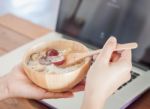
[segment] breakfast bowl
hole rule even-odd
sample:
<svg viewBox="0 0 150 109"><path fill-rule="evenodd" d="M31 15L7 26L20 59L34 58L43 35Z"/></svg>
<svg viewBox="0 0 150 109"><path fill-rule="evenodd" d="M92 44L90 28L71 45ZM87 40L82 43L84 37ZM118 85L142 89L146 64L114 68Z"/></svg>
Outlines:
<svg viewBox="0 0 150 109"><path fill-rule="evenodd" d="M57 40L44 42L36 45L30 48L26 53L23 59L22 64L24 70L28 78L34 83L40 87L52 92L63 92L67 91L71 89L76 85L82 81L85 77L90 66L91 62L91 58L89 57L88 57L83 60L79 62L74 65L66 67L67 68L62 68L61 65L65 63L65 55L69 53L85 53L89 52L87 47L80 43L76 41L61 39L62 40Z"/></svg>

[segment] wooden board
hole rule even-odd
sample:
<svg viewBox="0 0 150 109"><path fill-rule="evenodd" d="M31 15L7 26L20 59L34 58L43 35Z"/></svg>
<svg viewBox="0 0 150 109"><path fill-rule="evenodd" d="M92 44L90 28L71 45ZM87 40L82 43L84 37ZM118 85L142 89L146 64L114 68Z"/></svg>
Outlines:
<svg viewBox="0 0 150 109"><path fill-rule="evenodd" d="M26 43L31 41L32 40L37 38L51 31L49 30L48 29L32 23L23 19L22 19L10 14L6 14L8 15L0 16L0 56L7 52L8 52Z"/></svg>
<svg viewBox="0 0 150 109"><path fill-rule="evenodd" d="M31 38L27 37L26 36L16 32L10 29L8 30L9 29L2 26L0 26L0 47L4 50L8 52L26 43L32 40Z"/></svg>
<svg viewBox="0 0 150 109"><path fill-rule="evenodd" d="M2 48L0 48L0 55L2 55L6 53L6 52L7 51Z"/></svg>
<svg viewBox="0 0 150 109"><path fill-rule="evenodd" d="M0 25L3 25L5 28L10 29L15 32L19 33L20 35L24 35L33 39L37 38L49 32L51 30L48 30L48 29L32 23L26 20L22 19L19 18L10 14L6 14L8 15L2 16L0 18Z"/></svg>
<svg viewBox="0 0 150 109"><path fill-rule="evenodd" d="M133 103L132 102L132 106L131 104L127 109L150 109L150 90L147 91L138 99Z"/></svg>
<svg viewBox="0 0 150 109"><path fill-rule="evenodd" d="M51 107L44 104L35 100L30 100L19 98L13 98L5 100L4 100L0 102L0 109L54 109L52 108Z"/></svg>

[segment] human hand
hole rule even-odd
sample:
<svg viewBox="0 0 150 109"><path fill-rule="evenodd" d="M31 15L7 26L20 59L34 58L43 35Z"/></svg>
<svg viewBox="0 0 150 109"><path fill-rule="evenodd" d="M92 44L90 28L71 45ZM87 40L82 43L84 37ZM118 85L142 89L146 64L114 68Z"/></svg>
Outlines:
<svg viewBox="0 0 150 109"><path fill-rule="evenodd" d="M129 80L131 76L130 71L132 66L131 59L131 50L124 50L120 52L120 56L116 55L112 59L112 55L117 45L117 42L115 38L113 37L111 37L106 43L103 48L102 52L97 58L93 64L88 72L86 82L86 88L88 88L88 87L93 90L97 90L97 92L101 92L101 88L105 89L106 95L110 96L110 95L118 89L121 85ZM100 89L98 89L97 85L95 88L95 84L99 84L100 87ZM101 84L103 87L100 86ZM111 63L110 61L111 59ZM116 57L117 56L117 59Z"/></svg>
<svg viewBox="0 0 150 109"><path fill-rule="evenodd" d="M0 84L3 84L3 89L0 89L0 92L4 92L5 94L5 96L4 97L0 97L0 100L10 97L20 97L34 99L39 99L56 98L64 98L73 97L73 93L76 92L84 90L84 87L85 85L83 81L76 86L74 88L67 92L59 93L50 92L37 86L29 80L21 67L22 66L16 66L16 67L12 69L12 71L0 79Z"/></svg>
<svg viewBox="0 0 150 109"><path fill-rule="evenodd" d="M116 53L120 55L113 55L113 58L112 56L113 52L114 52L117 45L117 42L115 38L113 37L111 37L106 43L103 48L101 54L98 55L95 61L90 68L88 72L86 80L85 93L85 97L83 105L83 109L90 109L94 107L91 106L95 106L94 108L96 109L100 109L101 106L102 108L102 102L106 102L104 101L111 95L123 84L129 80L130 80L131 76L130 71L132 66L131 61L131 50L125 50L121 51L118 53ZM88 99L91 99L90 103L89 101L88 103ZM94 102L93 105L91 103L92 101ZM98 101L97 105L96 102L96 101ZM86 102L86 106L84 105ZM87 105L87 104L91 104L91 105ZM101 98L101 102L100 100Z"/></svg>

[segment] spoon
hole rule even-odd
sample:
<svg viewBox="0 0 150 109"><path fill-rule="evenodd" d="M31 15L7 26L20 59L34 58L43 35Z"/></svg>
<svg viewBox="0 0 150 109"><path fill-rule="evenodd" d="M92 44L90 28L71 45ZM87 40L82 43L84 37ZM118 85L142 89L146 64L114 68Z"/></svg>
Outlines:
<svg viewBox="0 0 150 109"><path fill-rule="evenodd" d="M63 68L64 68L75 64L80 61L88 57L92 57L91 56L99 54L102 50L103 49L97 49L99 50L95 50L87 53L70 53L65 55L65 62L61 65L59 66ZM137 48L138 44L137 46L137 43L128 43L126 44L117 44L116 50L115 51L125 50L126 49L133 49Z"/></svg>

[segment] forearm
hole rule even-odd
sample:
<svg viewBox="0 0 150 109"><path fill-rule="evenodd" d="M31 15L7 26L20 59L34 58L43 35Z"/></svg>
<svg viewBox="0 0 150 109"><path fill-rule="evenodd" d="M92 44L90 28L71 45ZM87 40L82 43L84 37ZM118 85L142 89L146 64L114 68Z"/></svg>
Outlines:
<svg viewBox="0 0 150 109"><path fill-rule="evenodd" d="M7 83L6 79L7 80L6 76L2 76L4 77L0 77L0 100L1 100L5 99L9 97L8 88Z"/></svg>
<svg viewBox="0 0 150 109"><path fill-rule="evenodd" d="M99 94L93 93L86 93L86 91L84 97L83 102L81 108L82 109L103 109L104 103L105 105L106 97L104 95L100 94L100 91Z"/></svg>

